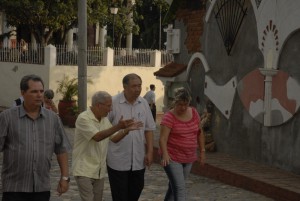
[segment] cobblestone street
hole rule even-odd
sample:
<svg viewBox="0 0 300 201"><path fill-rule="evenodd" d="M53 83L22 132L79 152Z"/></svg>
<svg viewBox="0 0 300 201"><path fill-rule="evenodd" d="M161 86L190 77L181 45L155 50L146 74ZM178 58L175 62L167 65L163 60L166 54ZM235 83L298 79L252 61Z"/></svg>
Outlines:
<svg viewBox="0 0 300 201"><path fill-rule="evenodd" d="M228 185L222 183L212 179L191 174L188 181L187 186L188 201L259 201L270 201L273 200L262 195L258 194ZM140 201L163 201L164 195L167 189L168 181L166 176L161 166L157 164L153 164L150 169L146 171L145 182L145 187L140 198ZM56 160L56 156L53 156L52 166L51 171L51 201L80 201L80 199L76 183L72 175L71 176L70 188L69 188L68 192L59 197L56 192L57 185L60 178L60 174L59 167ZM108 178L106 178L105 182L104 197L104 201L112 201L109 185ZM73 144L74 129L66 128L66 131L71 142ZM69 164L71 168L71 158L69 158ZM156 132L155 138L157 142L158 137ZM2 169L2 152L1 155L1 165L0 163ZM2 192L0 195L0 199L2 199Z"/></svg>
<svg viewBox="0 0 300 201"><path fill-rule="evenodd" d="M270 201L273 200L262 195L224 184L215 180L191 174L187 185L188 193L188 201L254 201ZM163 201L164 195L167 189L168 181L166 176L161 166L157 164L153 164L150 170L146 170L145 183L145 187L143 191L141 196L140 201ZM51 201L80 201L80 199L75 180L71 175L70 188L68 192L60 197L58 197L55 191L57 186L57 182L60 176L58 166L55 157L53 157L53 163L52 167L51 176L52 186ZM104 201L112 201L110 193L109 182L107 177L105 181L104 197ZM72 143L73 143L73 135L74 129L66 128L66 131ZM157 132L155 137L156 141L158 137L158 133Z"/></svg>

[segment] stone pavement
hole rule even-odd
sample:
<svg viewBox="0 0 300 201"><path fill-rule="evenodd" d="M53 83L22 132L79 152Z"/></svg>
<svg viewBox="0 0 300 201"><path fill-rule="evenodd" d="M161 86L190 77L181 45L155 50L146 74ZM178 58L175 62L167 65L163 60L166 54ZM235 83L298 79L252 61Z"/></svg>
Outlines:
<svg viewBox="0 0 300 201"><path fill-rule="evenodd" d="M215 180L193 174L191 174L188 181L187 185L188 197L187 201L254 201L252 200L261 201L270 201L273 200L262 195L258 194L239 188L225 184ZM150 169L151 170L146 169L145 183L145 187L140 198L140 201L163 201L164 195L167 189L168 181L166 176L161 166L157 164L153 164ZM70 190L59 198L55 191L60 176L59 172L59 168L56 161L54 156L53 161L51 175L52 180L52 184L51 201L80 201L80 199L75 180L71 175ZM104 201L112 201L110 191L108 179L107 177L105 181L104 197ZM73 135L74 129L66 128L66 131L72 143L73 143ZM158 129L155 135L155 145L157 145L158 133Z"/></svg>
<svg viewBox="0 0 300 201"><path fill-rule="evenodd" d="M237 159L222 153L207 153L207 164L201 168L194 164L192 171L194 174L190 175L187 185L188 201L269 201L273 200L300 201L300 176L296 175L280 170L260 165L247 161ZM145 182L145 187L141 196L140 201L162 201L167 187L167 178L161 166L157 164L153 164L150 169L146 171ZM51 184L52 188L51 197L51 201L80 201L80 199L75 181L71 174L70 190L59 198L55 192L60 175L59 170L55 155L53 158L51 173ZM104 193L104 201L112 201L111 197L108 179L106 177ZM73 144L74 129L65 127L65 129L70 139ZM155 145L157 148L159 135L159 125L156 133L155 131ZM155 157L156 163L159 160L156 152ZM0 153L0 167L2 162L2 156ZM71 168L71 157L69 163ZM0 200L2 195L0 192ZM3 188L0 185L0 190Z"/></svg>

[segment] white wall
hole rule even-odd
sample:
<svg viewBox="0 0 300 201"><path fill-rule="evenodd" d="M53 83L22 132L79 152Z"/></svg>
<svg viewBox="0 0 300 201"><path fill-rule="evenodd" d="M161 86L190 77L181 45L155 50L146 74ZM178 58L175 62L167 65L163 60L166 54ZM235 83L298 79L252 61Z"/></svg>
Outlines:
<svg viewBox="0 0 300 201"><path fill-rule="evenodd" d="M149 90L150 90L149 85L154 83L156 87L156 99L157 111L162 112L163 102L164 87L161 81L156 78L153 73L159 69L158 67L115 67L89 66L87 72L88 79L92 80L93 84L88 84L87 87L88 95L87 106L91 106L90 105L91 96L97 91L106 91L112 95L115 95L123 91L122 80L125 75L131 73L135 73L139 75L142 79L142 90L141 97ZM57 66L50 69L50 89L57 89L57 81L62 79L64 75L68 75L71 77L77 77L77 67L65 66ZM55 101L58 105L58 101L60 97L61 98L58 94L55 98Z"/></svg>
<svg viewBox="0 0 300 201"><path fill-rule="evenodd" d="M56 91L57 85L57 81L62 79L64 75L68 75L71 77L77 77L77 66L57 66L47 67L47 65L38 65L14 63L10 63L0 62L0 90L1 94L0 99L0 106L10 107L12 104L14 99L18 98L20 94L19 84L22 77L28 74L36 74L42 77L45 83L45 88L50 88ZM99 90L104 90L108 92L112 95L115 95L123 90L122 84L122 80L125 75L129 73L137 73L143 79L142 90L142 97L149 89L149 84L156 84L157 110L158 112L162 111L164 88L162 82L156 79L156 77L152 74L160 68L158 67L123 67L114 66L116 67L88 66L87 74L94 84L88 84L88 99L87 106L90 106L90 99L93 93ZM57 105L60 96L56 94L54 101Z"/></svg>
<svg viewBox="0 0 300 201"><path fill-rule="evenodd" d="M1 92L0 101L0 105L3 106L8 107L12 106L13 101L21 95L20 90L20 81L23 76L29 74L36 74L40 76L44 80L45 84L45 88L49 88L49 68L40 65L26 64L12 63L8 63L0 62L0 94Z"/></svg>

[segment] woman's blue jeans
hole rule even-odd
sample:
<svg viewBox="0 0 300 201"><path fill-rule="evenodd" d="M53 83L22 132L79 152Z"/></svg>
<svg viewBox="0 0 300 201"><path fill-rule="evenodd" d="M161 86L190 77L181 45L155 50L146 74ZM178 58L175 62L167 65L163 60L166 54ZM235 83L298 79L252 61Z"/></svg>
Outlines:
<svg viewBox="0 0 300 201"><path fill-rule="evenodd" d="M170 164L164 167L164 169L168 177L169 181L168 189L166 194L165 197L164 201L185 201L186 199L186 190L185 185L186 181L191 169L192 165L192 163L180 163L172 161L170 161Z"/></svg>

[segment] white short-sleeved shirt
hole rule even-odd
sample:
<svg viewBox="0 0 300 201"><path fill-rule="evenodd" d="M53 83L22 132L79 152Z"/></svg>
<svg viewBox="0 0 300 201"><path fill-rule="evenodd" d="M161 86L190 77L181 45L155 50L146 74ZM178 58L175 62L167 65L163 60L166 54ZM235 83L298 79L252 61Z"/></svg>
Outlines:
<svg viewBox="0 0 300 201"><path fill-rule="evenodd" d="M154 91L151 90L149 91L145 94L143 98L147 100L148 104L153 104L151 103L155 104L155 95Z"/></svg>
<svg viewBox="0 0 300 201"><path fill-rule="evenodd" d="M128 103L124 96L124 92L123 92L113 97L113 106L111 111L108 116L109 119L113 125L117 124L122 115L124 119L129 119L133 118L139 120L143 122L144 126L142 129L128 132L130 133L117 143L109 142L109 145L107 159L107 163L109 167L115 170L121 171L136 170L140 170L145 168L144 164L145 150L145 131L155 131L156 127L150 108L146 100L140 97L136 100L134 104Z"/></svg>
<svg viewBox="0 0 300 201"><path fill-rule="evenodd" d="M73 150L72 161L73 176L83 176L95 179L100 179L104 177L106 173L106 160L107 150L109 138L104 139L98 142L92 139L94 135L100 131L110 128L112 126L107 117L103 117L100 122L96 118L90 108L86 109L88 110L79 115L76 121L76 125Z"/></svg>

